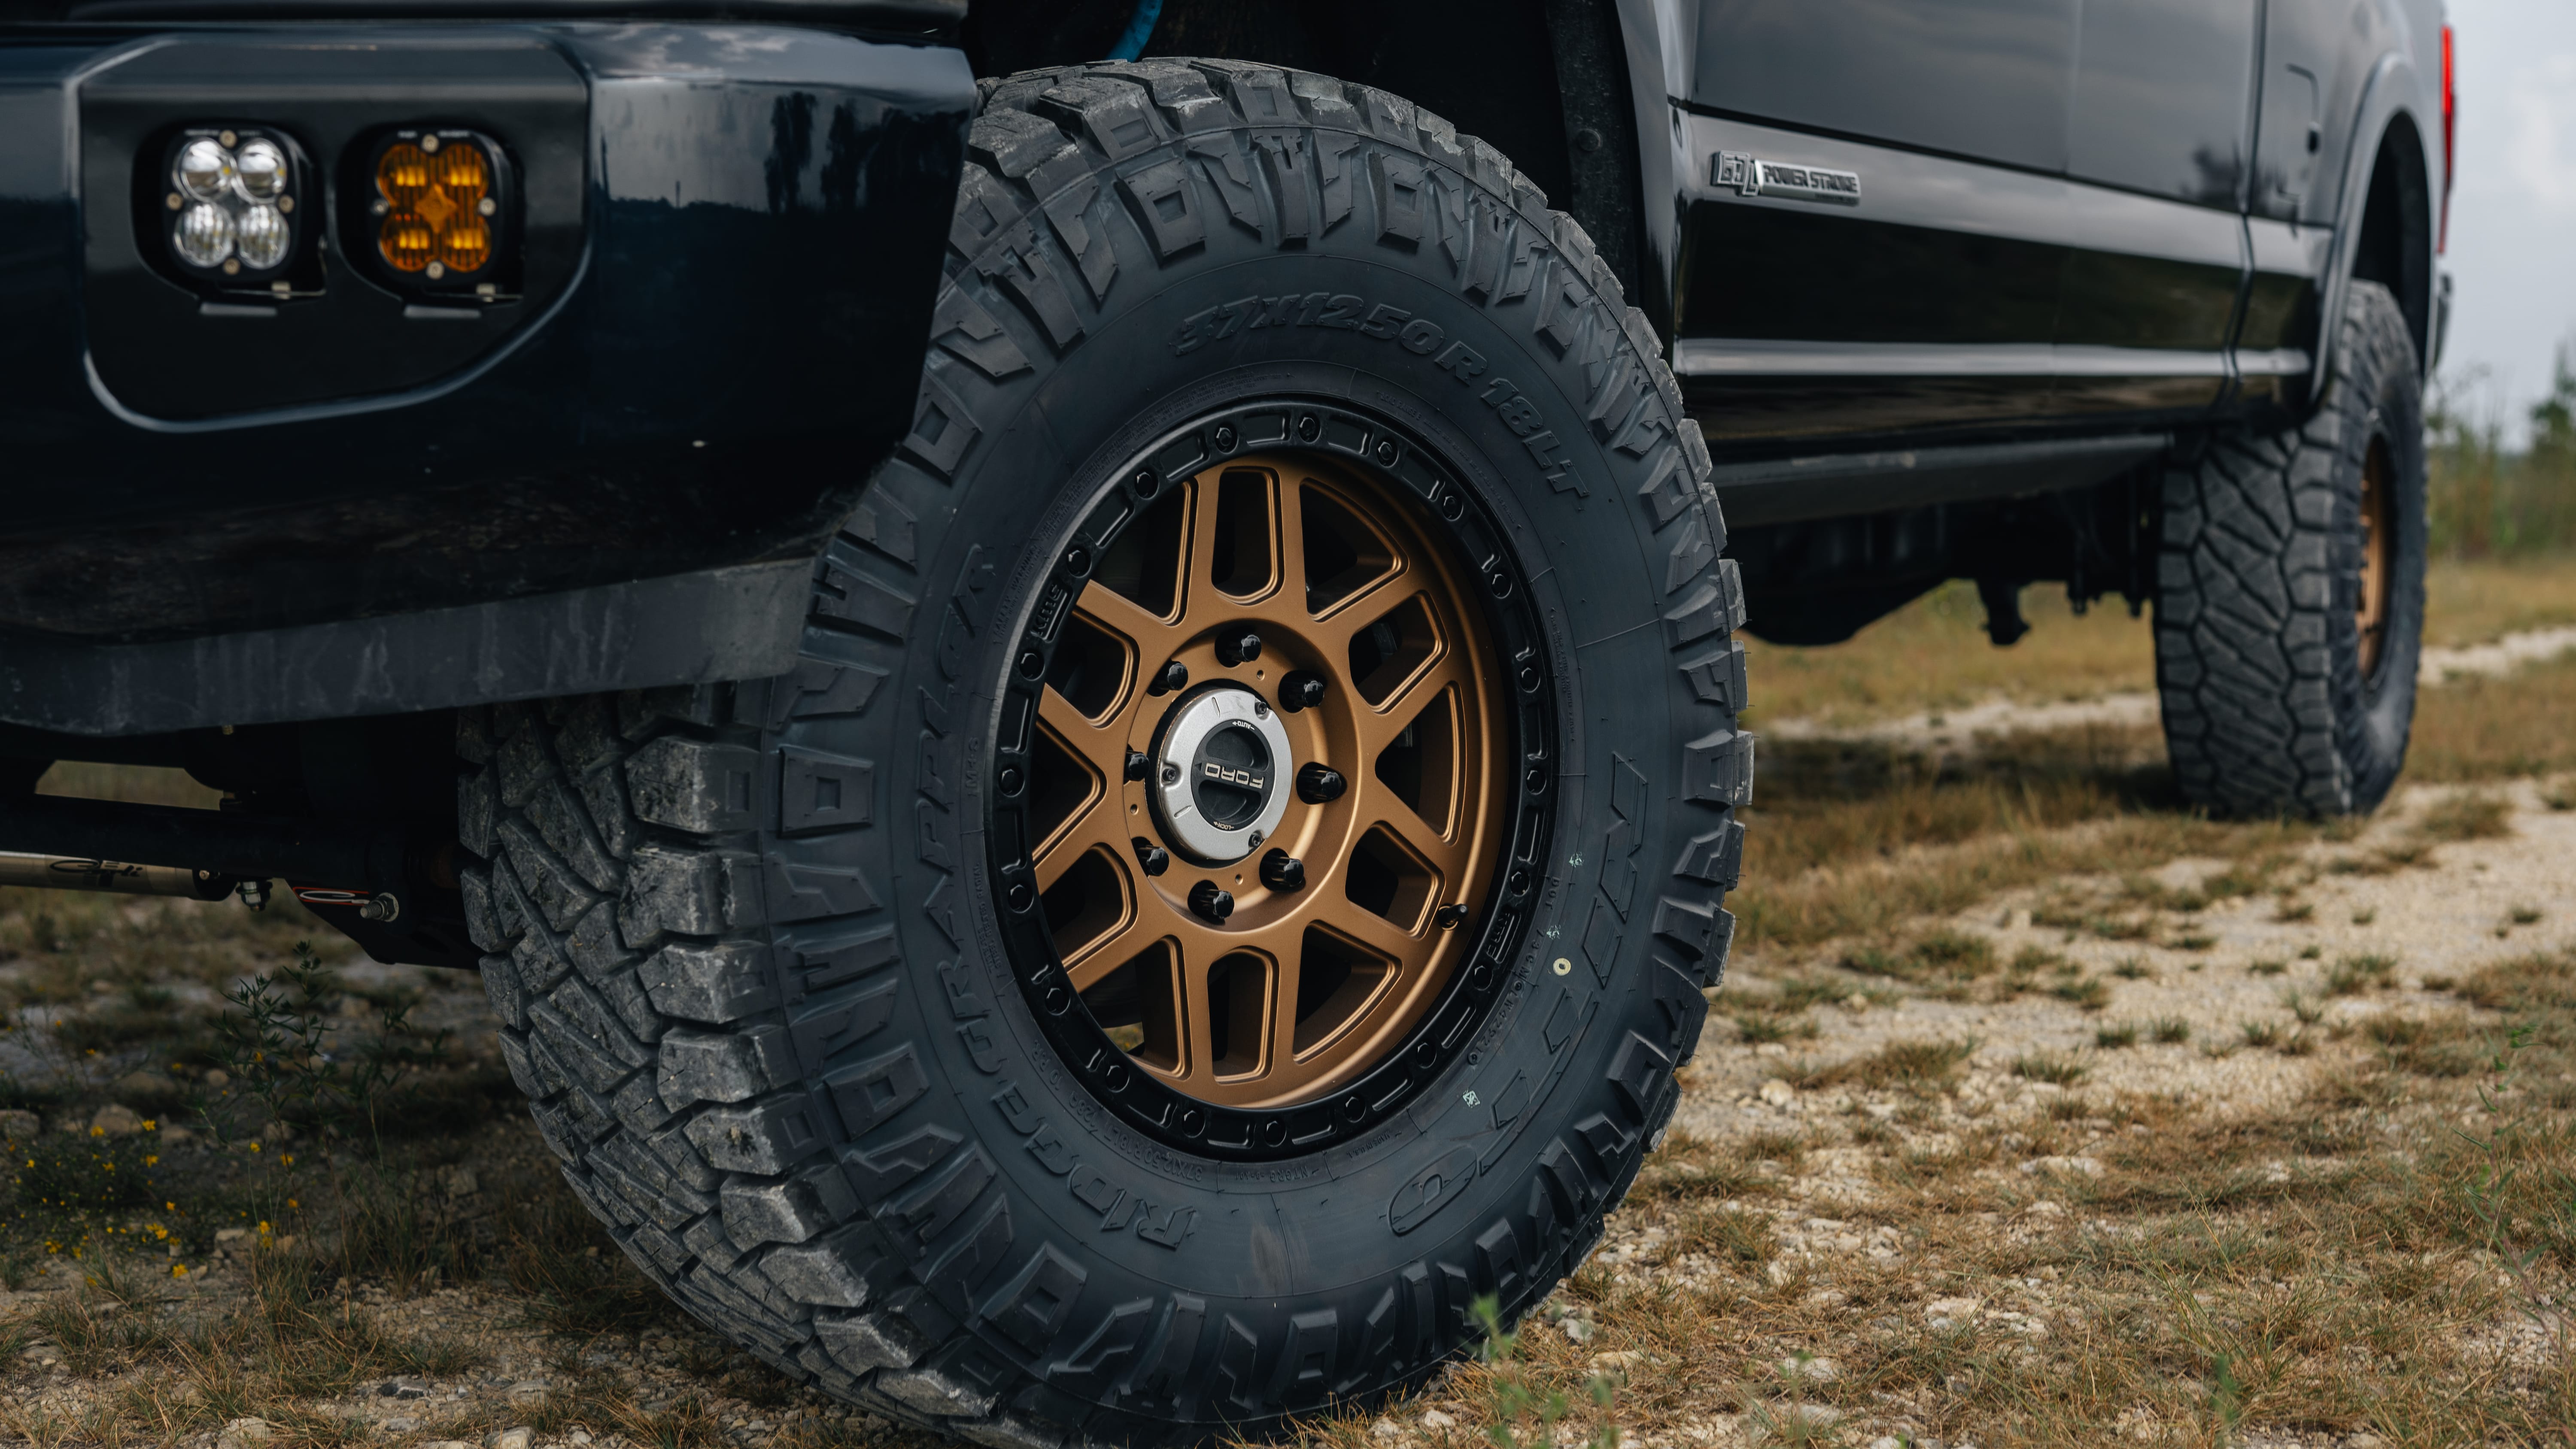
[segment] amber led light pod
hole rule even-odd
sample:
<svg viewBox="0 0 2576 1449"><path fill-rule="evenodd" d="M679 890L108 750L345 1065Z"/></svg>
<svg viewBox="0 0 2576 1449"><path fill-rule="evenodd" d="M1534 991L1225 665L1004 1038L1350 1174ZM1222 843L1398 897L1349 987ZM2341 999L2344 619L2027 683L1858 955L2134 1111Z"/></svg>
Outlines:
<svg viewBox="0 0 2576 1449"><path fill-rule="evenodd" d="M488 300L513 290L506 277L516 199L508 154L491 138L466 129L405 128L382 138L373 149L366 171L367 227L370 254L380 276L406 291L447 293Z"/></svg>

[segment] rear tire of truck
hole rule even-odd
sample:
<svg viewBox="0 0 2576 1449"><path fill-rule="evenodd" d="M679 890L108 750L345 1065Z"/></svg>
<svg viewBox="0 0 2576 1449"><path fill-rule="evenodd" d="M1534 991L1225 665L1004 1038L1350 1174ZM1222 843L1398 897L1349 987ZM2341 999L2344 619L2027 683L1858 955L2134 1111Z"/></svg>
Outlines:
<svg viewBox="0 0 2576 1449"><path fill-rule="evenodd" d="M473 711L460 732L463 883L506 1056L570 1182L636 1264L693 1313L793 1377L879 1414L999 1446L1198 1444L1415 1385L1476 1336L1480 1302L1515 1320L1582 1261L1668 1123L1728 947L1753 744L1742 732L1742 599L1700 442L1649 328L1578 230L1490 148L1383 92L1265 66L1155 61L1030 74L985 84L912 432L818 564L797 670L778 679Z"/></svg>
<svg viewBox="0 0 2576 1449"><path fill-rule="evenodd" d="M2220 437L2193 463L2166 473L2155 631L2158 677L2169 756L2185 799L2226 815L2333 816L2369 812L2387 795L2402 765L2412 721L2423 615L2427 535L2421 368L2403 313L2384 286L2351 282L2332 377L2318 409L2302 426L2273 435Z"/></svg>

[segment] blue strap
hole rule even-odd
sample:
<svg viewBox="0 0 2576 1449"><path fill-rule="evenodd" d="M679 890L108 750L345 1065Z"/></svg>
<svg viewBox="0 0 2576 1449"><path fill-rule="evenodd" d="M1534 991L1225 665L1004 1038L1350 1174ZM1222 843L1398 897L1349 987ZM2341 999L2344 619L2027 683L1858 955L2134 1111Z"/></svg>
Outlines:
<svg viewBox="0 0 2576 1449"><path fill-rule="evenodd" d="M1107 58L1113 60L1128 61L1138 59L1150 39L1162 7L1162 0L1137 0L1136 6L1123 32Z"/></svg>

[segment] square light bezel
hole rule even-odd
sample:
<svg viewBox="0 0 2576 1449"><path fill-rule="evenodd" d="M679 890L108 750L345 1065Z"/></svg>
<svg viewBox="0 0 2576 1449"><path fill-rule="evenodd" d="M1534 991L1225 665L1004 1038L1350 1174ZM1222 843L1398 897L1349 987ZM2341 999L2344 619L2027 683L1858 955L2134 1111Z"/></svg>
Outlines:
<svg viewBox="0 0 2576 1449"><path fill-rule="evenodd" d="M321 295L326 281L320 236L328 217L317 170L293 132L263 121L184 123L171 129L159 146L139 153L158 164L136 167L135 210L138 249L158 274L210 299L279 303ZM178 220L192 202L179 181L176 163L186 147L198 139L213 139L235 153L252 140L265 139L279 146L288 160L288 182L278 204L290 230L285 257L269 268L251 268L235 252L214 266L198 266L181 255L174 234ZM255 203L235 189L227 209L236 216Z"/></svg>
<svg viewBox="0 0 2576 1449"><path fill-rule="evenodd" d="M349 149L340 175L342 234L354 240L347 250L350 261L366 278L408 299L468 305L517 300L521 290L520 259L521 197L516 159L495 135L471 126L416 124L388 127ZM435 136L441 146L467 141L483 151L491 179L492 210L486 216L491 235L491 259L474 273L405 271L392 264L381 252L381 228L391 211L377 184L378 170L386 153L399 144L416 144Z"/></svg>

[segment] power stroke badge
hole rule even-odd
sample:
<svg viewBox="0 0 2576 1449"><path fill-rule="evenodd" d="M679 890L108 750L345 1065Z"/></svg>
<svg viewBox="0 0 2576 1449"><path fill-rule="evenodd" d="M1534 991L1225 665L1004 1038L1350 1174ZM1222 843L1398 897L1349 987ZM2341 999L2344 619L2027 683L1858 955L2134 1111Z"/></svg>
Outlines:
<svg viewBox="0 0 2576 1449"><path fill-rule="evenodd" d="M1856 207L1861 201L1860 180L1856 172L1765 160L1746 153L1722 152L1713 161L1712 185L1734 189L1744 196L1761 196Z"/></svg>

